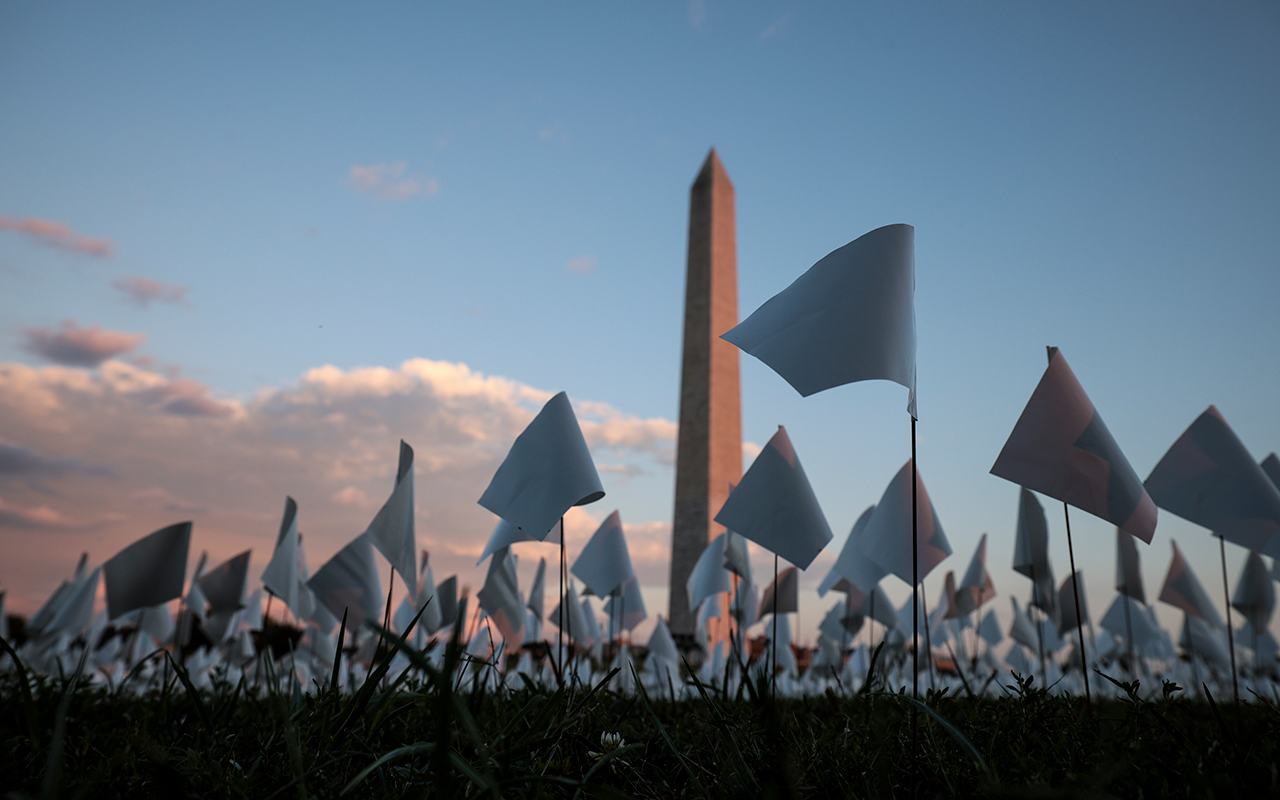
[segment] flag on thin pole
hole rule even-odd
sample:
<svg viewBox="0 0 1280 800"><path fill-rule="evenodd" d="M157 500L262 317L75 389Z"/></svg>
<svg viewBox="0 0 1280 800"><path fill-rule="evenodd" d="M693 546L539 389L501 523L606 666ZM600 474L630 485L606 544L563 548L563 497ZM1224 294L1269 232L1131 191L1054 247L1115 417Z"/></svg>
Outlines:
<svg viewBox="0 0 1280 800"><path fill-rule="evenodd" d="M605 495L585 440L566 394L561 392L551 398L514 442L508 454L479 500L479 504L527 533L543 541L570 507L596 502Z"/></svg>
<svg viewBox="0 0 1280 800"><path fill-rule="evenodd" d="M1206 592L1175 542L1171 541L1173 552L1173 557L1158 599L1162 602L1172 605L1191 615L1207 622L1215 628L1221 628L1224 623Z"/></svg>
<svg viewBox="0 0 1280 800"><path fill-rule="evenodd" d="M1280 491L1264 471L1253 459L1217 409L1211 405L1191 425L1168 450L1146 480L1146 489L1158 506L1189 521L1209 529L1216 535L1255 552L1275 557L1280 555Z"/></svg>
<svg viewBox="0 0 1280 800"><path fill-rule="evenodd" d="M994 475L1062 501L1115 524L1149 544L1156 526L1157 508L1057 347L1051 348L1048 367L990 471Z"/></svg>
<svg viewBox="0 0 1280 800"><path fill-rule="evenodd" d="M856 521L836 561L818 588L819 595L823 596L843 579L864 592L870 592L888 572L865 556L859 547L859 543L875 510L875 506L871 506L864 511Z"/></svg>
<svg viewBox="0 0 1280 800"><path fill-rule="evenodd" d="M298 604L299 584L298 530L297 519L297 502L291 497L287 496L282 521L272 557L261 576L261 581L268 591L280 598L295 616L302 617Z"/></svg>
<svg viewBox="0 0 1280 800"><path fill-rule="evenodd" d="M401 440L395 486L390 496L376 515L365 533L368 539L387 559L395 571L401 574L408 594L416 599L418 580L416 568L417 547L416 542L413 464L414 452L408 444Z"/></svg>
<svg viewBox="0 0 1280 800"><path fill-rule="evenodd" d="M951 554L952 550L922 479L909 460L895 475L882 496L858 541L858 546L866 557L879 566L910 584L914 580L923 581L931 571ZM916 527L916 557L914 565L911 557L912 483L913 472L915 480L915 494L918 523Z"/></svg>
<svg viewBox="0 0 1280 800"><path fill-rule="evenodd" d="M875 379L891 380L909 389L908 412L916 418L916 340L914 310L914 228L903 223L877 228L824 257L786 288L721 337L767 364L804 397L846 383Z"/></svg>
<svg viewBox="0 0 1280 800"><path fill-rule="evenodd" d="M832 533L784 427L779 427L715 516L715 521L803 569L807 569L817 555L832 538Z"/></svg>

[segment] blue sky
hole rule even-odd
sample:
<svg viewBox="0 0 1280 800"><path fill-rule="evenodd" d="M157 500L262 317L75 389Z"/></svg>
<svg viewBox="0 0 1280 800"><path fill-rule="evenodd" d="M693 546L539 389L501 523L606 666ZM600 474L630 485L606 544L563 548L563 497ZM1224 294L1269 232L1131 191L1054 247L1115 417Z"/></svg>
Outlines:
<svg viewBox="0 0 1280 800"><path fill-rule="evenodd" d="M424 547L487 538L487 513L469 506L543 392L606 405L596 460L612 465L597 522L616 506L656 553L672 510L667 421L676 419L688 186L714 145L737 188L740 313L744 316L829 251L884 223L916 226L920 468L957 555L943 566L960 572L984 530L998 590L1025 597L1029 586L1009 570L1017 488L986 473L1045 367L1044 345L1060 347L1141 477L1203 408L1214 402L1257 458L1280 447L1275 405L1280 187L1278 10L1271 4L898 5L876 9L805 3L707 2L621 8L590 4L337 7L7 3L0 13L0 319L0 362L9 366L9 401L0 410L0 442L44 458L42 474L0 473L0 580L16 609L54 587L84 548L96 562L185 509L196 522L196 546L222 558L250 545L260 566L285 493L311 493L312 569L367 523L369 508L331 499L389 491L398 437L439 459L419 484L456 467L440 427L389 400L388 377L410 358L465 366L506 386L473 391L507 405L454 409L488 454L434 502L459 506L419 511ZM743 358L744 437L759 444L785 424L839 541L910 454L904 391L891 384L855 384L803 400L765 366ZM1215 545L1204 531L1165 514L1144 563L1150 594L1157 592L1176 537L1214 598L1221 597ZM319 445L312 423L270 427L271 411L347 381L348 419L375 416ZM1097 613L1108 603L1115 547L1109 526L1076 513L1072 527ZM53 363L38 343L72 332L106 350L136 341L96 368ZM313 490L287 465L335 459L365 466L312 472ZM1068 573L1060 516L1049 509L1058 573ZM343 378L309 384L303 376L328 364ZM647 582L656 589L666 572L654 561ZM252 448L271 430L271 458ZM66 236L28 223L64 223ZM1244 555L1227 553L1233 581Z"/></svg>

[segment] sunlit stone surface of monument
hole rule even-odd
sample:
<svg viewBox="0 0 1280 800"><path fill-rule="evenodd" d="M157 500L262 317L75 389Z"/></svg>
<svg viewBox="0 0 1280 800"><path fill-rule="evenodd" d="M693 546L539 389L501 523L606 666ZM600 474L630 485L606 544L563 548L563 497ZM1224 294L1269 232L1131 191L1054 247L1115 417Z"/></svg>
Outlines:
<svg viewBox="0 0 1280 800"><path fill-rule="evenodd" d="M681 646L691 645L696 620L689 608L685 582L709 540L725 530L713 519L742 473L741 422L738 349L718 337L737 324L736 237L733 185L713 148L691 188L683 346L668 625Z"/></svg>

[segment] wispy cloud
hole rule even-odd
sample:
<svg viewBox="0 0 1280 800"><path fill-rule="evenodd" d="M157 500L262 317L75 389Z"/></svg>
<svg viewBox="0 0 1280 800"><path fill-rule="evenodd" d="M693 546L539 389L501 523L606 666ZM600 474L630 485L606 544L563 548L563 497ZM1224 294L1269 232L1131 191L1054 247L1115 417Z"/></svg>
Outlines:
<svg viewBox="0 0 1280 800"><path fill-rule="evenodd" d="M592 272L596 265L596 261L594 257L588 256L584 256L568 261L565 267L566 272L582 275L588 274Z"/></svg>
<svg viewBox="0 0 1280 800"><path fill-rule="evenodd" d="M783 33L790 21L790 14L785 14L762 31L758 38L760 42Z"/></svg>
<svg viewBox="0 0 1280 800"><path fill-rule="evenodd" d="M700 27L707 17L707 9L705 0L689 0L688 7L688 20L691 27L696 28Z"/></svg>
<svg viewBox="0 0 1280 800"><path fill-rule="evenodd" d="M421 194L429 196L436 194L439 188L438 183L434 178L421 179L406 175L407 165L404 161L389 164L378 164L365 166L353 165L349 170L348 183L359 192L385 200L402 201Z"/></svg>
<svg viewBox="0 0 1280 800"><path fill-rule="evenodd" d="M170 284L139 276L123 276L111 282L112 287L123 293L125 301L132 303L145 309L151 302L157 302L186 305L185 298L189 287Z"/></svg>
<svg viewBox="0 0 1280 800"><path fill-rule="evenodd" d="M48 479L60 478L72 473L79 473L97 475L110 475L112 470L105 465L75 457L54 457L17 443L0 440L0 480L8 477L24 481L30 486L44 492L48 492L45 482Z"/></svg>
<svg viewBox="0 0 1280 800"><path fill-rule="evenodd" d="M0 215L0 229L22 234L45 245L99 257L109 257L114 250L109 238L92 238L76 233L66 223L35 218L17 219L4 215Z"/></svg>
<svg viewBox="0 0 1280 800"><path fill-rule="evenodd" d="M62 321L61 329L47 328L27 328L22 331L25 337L24 349L55 363L80 367L95 367L110 358L133 350L147 338L142 332L135 334L106 330L99 326L81 328L73 318Z"/></svg>

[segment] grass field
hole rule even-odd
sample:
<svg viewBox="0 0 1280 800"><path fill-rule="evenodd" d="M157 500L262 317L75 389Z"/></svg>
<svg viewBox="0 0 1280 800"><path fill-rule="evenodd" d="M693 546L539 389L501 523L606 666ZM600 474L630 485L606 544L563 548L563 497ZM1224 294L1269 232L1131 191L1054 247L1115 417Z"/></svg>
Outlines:
<svg viewBox="0 0 1280 800"><path fill-rule="evenodd" d="M163 686L142 696L16 670L0 674L0 780L7 797L580 797L1089 797L1259 797L1280 795L1280 712L1261 698L1240 706L1190 701L1170 685L1147 701L1150 686L1126 700L1098 702L1087 715L1080 698L1060 697L1010 675L1004 699L929 694L914 706L908 691L890 691L873 680L866 692L773 701L765 685L747 685L738 696L723 699L702 687L703 699L676 703L584 685L572 690L487 690L454 648L438 673L424 661L400 675L389 674L390 654L377 661L366 682L352 693L339 693L317 683L309 693L287 682L269 690L238 683L200 692L166 656ZM912 710L919 718L913 747Z"/></svg>

